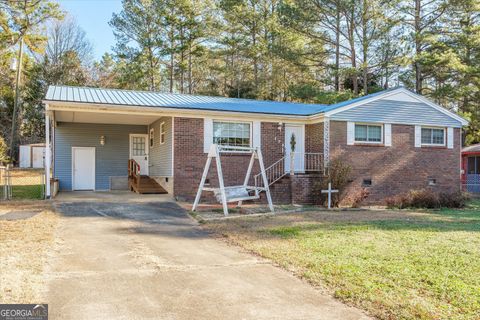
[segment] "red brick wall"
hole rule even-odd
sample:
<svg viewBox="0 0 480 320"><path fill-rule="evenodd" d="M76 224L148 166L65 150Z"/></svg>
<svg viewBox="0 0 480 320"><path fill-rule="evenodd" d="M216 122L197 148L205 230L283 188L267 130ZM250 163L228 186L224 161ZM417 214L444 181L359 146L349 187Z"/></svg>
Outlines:
<svg viewBox="0 0 480 320"><path fill-rule="evenodd" d="M175 132L174 137L174 195L180 199L189 201L193 200L197 191L206 161L207 156L203 151L203 119L183 118L174 118L175 123L174 128ZM261 135L262 153L264 158L265 168L283 156L284 130L278 130L278 123L262 123L261 128ZM222 154L222 169L224 177L225 186L243 184L250 159L250 154L232 154ZM210 183L209 187L218 187L218 182L215 162L212 162L208 176ZM201 201L213 201L212 193L205 192ZM260 172L257 160L253 169L252 176ZM289 200L290 195L282 191L285 195ZM281 196L276 194L275 198L280 200ZM253 185L253 179L249 182ZM277 188L284 190L284 188Z"/></svg>
<svg viewBox="0 0 480 320"><path fill-rule="evenodd" d="M323 153L324 139L324 123L316 123L314 124L309 124L305 125L305 152L316 153Z"/></svg>
<svg viewBox="0 0 480 320"><path fill-rule="evenodd" d="M454 129L454 149L431 147L414 148L414 126L392 124L392 147L347 145L347 122L331 121L330 126L330 160L341 159L350 165L352 169L351 176L351 182L345 192L350 193L361 188L363 179L367 178L372 179L372 185L369 189L370 193L367 202L381 202L385 197L405 192L413 189L430 188L438 192L459 190L460 150L460 129ZM428 187L428 178L436 179L437 186Z"/></svg>
<svg viewBox="0 0 480 320"><path fill-rule="evenodd" d="M292 203L295 204L315 204L317 205L322 203L322 196L321 192L322 188L322 182L323 176L319 174L298 174L290 177L291 181Z"/></svg>

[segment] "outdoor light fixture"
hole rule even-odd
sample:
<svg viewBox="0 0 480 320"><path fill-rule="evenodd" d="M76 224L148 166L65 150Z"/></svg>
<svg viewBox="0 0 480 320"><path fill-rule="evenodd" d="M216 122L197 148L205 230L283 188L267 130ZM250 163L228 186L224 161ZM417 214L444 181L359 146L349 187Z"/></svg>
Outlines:
<svg viewBox="0 0 480 320"><path fill-rule="evenodd" d="M282 129L283 124L284 123L280 122L278 124L278 130L281 131Z"/></svg>
<svg viewBox="0 0 480 320"><path fill-rule="evenodd" d="M105 136L103 135L101 136L100 137L100 143L103 147L105 144Z"/></svg>

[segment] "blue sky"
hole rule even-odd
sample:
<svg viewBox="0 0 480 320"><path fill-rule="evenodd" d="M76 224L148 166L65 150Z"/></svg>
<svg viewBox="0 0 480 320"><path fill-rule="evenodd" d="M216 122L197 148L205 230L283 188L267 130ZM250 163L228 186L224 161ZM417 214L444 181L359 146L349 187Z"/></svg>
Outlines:
<svg viewBox="0 0 480 320"><path fill-rule="evenodd" d="M111 47L115 45L115 39L111 28L108 24L114 12L118 13L121 9L121 0L57 0L63 10L67 11L70 15L74 17L81 28L86 32L88 39L92 42L94 49L95 59L100 59L104 52L111 52Z"/></svg>

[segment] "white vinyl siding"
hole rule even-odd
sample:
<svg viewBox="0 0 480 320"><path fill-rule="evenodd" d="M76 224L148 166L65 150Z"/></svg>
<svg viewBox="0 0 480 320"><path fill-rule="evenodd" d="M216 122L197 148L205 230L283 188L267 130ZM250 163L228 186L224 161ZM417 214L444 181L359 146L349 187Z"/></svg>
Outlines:
<svg viewBox="0 0 480 320"><path fill-rule="evenodd" d="M404 101L385 99L379 99L330 115L331 120L371 123L387 123L413 125L421 125L452 127L461 127L462 125L459 121L423 102L419 101Z"/></svg>

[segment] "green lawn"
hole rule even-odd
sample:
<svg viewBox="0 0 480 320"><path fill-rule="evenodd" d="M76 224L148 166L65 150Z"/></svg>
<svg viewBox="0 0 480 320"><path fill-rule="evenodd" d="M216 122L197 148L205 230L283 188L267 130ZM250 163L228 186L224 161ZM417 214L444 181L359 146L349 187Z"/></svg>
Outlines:
<svg viewBox="0 0 480 320"><path fill-rule="evenodd" d="M314 284L324 287L339 299L368 311L372 315L384 319L480 319L480 201L473 201L466 209L423 212L399 211L381 211L316 212L259 218L246 218L212 223L208 223L205 227L221 234L233 242L272 260Z"/></svg>
<svg viewBox="0 0 480 320"><path fill-rule="evenodd" d="M16 185L12 186L12 195L13 199L43 199L44 195L43 191L44 185Z"/></svg>

